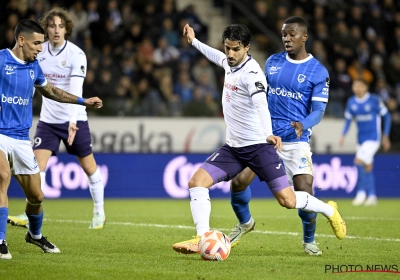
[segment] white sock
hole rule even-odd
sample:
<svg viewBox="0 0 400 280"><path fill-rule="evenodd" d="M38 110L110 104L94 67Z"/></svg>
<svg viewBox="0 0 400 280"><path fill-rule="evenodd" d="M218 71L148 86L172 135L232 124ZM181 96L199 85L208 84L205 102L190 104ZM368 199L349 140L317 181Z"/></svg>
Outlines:
<svg viewBox="0 0 400 280"><path fill-rule="evenodd" d="M307 211L313 212L320 213L327 217L331 217L333 215L334 211L333 207L326 203L320 200L306 192L302 191L295 191L296 201L296 209L301 209Z"/></svg>
<svg viewBox="0 0 400 280"><path fill-rule="evenodd" d="M194 222L197 232L197 236L202 236L206 232L210 230L209 222L211 210L211 204L209 194L209 189L202 187L195 187L189 189L191 199L190 204L192 214Z"/></svg>
<svg viewBox="0 0 400 280"><path fill-rule="evenodd" d="M46 172L40 172L41 184L41 189L43 190L45 184L46 176Z"/></svg>
<svg viewBox="0 0 400 280"><path fill-rule="evenodd" d="M97 168L95 172L90 176L88 176L90 192L94 203L94 208L93 213L98 213L102 215L104 215L104 186L102 180L101 174L98 168Z"/></svg>

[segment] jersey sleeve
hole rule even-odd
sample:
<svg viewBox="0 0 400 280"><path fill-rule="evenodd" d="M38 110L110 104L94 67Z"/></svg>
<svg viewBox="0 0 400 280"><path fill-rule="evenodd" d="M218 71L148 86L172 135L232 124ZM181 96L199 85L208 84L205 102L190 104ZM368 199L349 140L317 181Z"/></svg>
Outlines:
<svg viewBox="0 0 400 280"><path fill-rule="evenodd" d="M314 85L312 95L312 101L321 101L326 103L328 102L329 92L330 77L328 72L324 66L320 65L319 69L317 69L315 77L315 79L313 82Z"/></svg>
<svg viewBox="0 0 400 280"><path fill-rule="evenodd" d="M71 66L71 77L80 77L84 78L86 77L87 67L87 62L86 55L82 52L84 51L78 51L80 52L75 53L72 58L71 61L72 61Z"/></svg>
<svg viewBox="0 0 400 280"><path fill-rule="evenodd" d="M36 74L35 81L34 83L35 87L42 87L46 85L47 84L47 80L38 62L36 62L35 65L34 69L35 69L34 73Z"/></svg>
<svg viewBox="0 0 400 280"><path fill-rule="evenodd" d="M383 116L388 112L388 110L384 103L382 99L378 97L378 98L379 113L382 117Z"/></svg>
<svg viewBox="0 0 400 280"><path fill-rule="evenodd" d="M260 67L258 68L260 69L256 69L253 71L248 69L246 74L245 72L243 76L243 81L244 85L247 89L250 96L252 96L256 94L261 92L266 93L267 86L267 82L263 72L262 71Z"/></svg>
<svg viewBox="0 0 400 280"><path fill-rule="evenodd" d="M351 111L351 99L352 101L351 97L347 102L346 107L344 114L345 118L349 120L352 120L353 116L354 116Z"/></svg>

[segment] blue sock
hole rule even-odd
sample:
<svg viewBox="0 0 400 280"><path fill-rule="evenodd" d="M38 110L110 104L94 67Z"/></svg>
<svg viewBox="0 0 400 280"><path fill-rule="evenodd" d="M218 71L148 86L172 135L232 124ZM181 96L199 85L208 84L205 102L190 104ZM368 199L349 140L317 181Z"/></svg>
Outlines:
<svg viewBox="0 0 400 280"><path fill-rule="evenodd" d="M251 192L250 187L247 187L244 191L235 193L231 192L231 204L234 211L239 221L239 223L246 223L250 220L251 216L249 207L249 203L251 198Z"/></svg>
<svg viewBox="0 0 400 280"><path fill-rule="evenodd" d="M29 222L29 232L33 235L39 235L41 234L42 222L43 222L44 210L39 214L38 215L30 214L27 213L27 215Z"/></svg>
<svg viewBox="0 0 400 280"><path fill-rule="evenodd" d="M356 165L358 173L357 184L356 183L357 189L357 191L365 191L366 189L366 174L364 168L364 166L360 165Z"/></svg>
<svg viewBox="0 0 400 280"><path fill-rule="evenodd" d="M305 210L298 209L298 214L301 219L302 219L303 233L303 241L307 243L310 243L314 241L315 234L316 228L316 221L317 213L312 213L304 211Z"/></svg>
<svg viewBox="0 0 400 280"><path fill-rule="evenodd" d="M8 208L4 207L0 207L0 241L1 239L5 240L6 234L7 224L8 212Z"/></svg>
<svg viewBox="0 0 400 280"><path fill-rule="evenodd" d="M367 187L366 192L367 190L367 196L376 195L375 184L374 175L372 171L368 172L365 172L365 179Z"/></svg>

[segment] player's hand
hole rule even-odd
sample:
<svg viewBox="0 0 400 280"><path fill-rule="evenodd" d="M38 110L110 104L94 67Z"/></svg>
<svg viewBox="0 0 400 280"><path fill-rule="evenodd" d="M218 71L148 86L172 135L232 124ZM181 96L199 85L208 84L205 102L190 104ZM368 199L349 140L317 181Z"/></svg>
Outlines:
<svg viewBox="0 0 400 280"><path fill-rule="evenodd" d="M189 24L186 24L183 29L183 36L186 36L187 39L189 44L192 44L193 39L195 38L195 34L193 28L190 27Z"/></svg>
<svg viewBox="0 0 400 280"><path fill-rule="evenodd" d="M67 143L70 145L72 145L77 131L78 130L80 129L76 126L76 123L71 123L70 121L68 131L68 136Z"/></svg>
<svg viewBox="0 0 400 280"><path fill-rule="evenodd" d="M295 121L291 122L292 129L293 127L298 138L299 140L302 135L304 127L302 123L300 122L296 122Z"/></svg>
<svg viewBox="0 0 400 280"><path fill-rule="evenodd" d="M278 149L281 153L282 149L282 141L280 137L279 136L271 135L267 137L267 143L272 144L273 144L275 149Z"/></svg>
<svg viewBox="0 0 400 280"><path fill-rule="evenodd" d="M101 99L97 97L94 97L90 98L84 100L84 105L89 107L93 107L98 109L102 107L103 105L103 103Z"/></svg>
<svg viewBox="0 0 400 280"><path fill-rule="evenodd" d="M391 147L391 143L389 137L387 135L383 135L382 138L382 146L384 151L387 152Z"/></svg>
<svg viewBox="0 0 400 280"><path fill-rule="evenodd" d="M344 143L345 139L344 135L343 137L342 135L339 141L339 146L342 147Z"/></svg>

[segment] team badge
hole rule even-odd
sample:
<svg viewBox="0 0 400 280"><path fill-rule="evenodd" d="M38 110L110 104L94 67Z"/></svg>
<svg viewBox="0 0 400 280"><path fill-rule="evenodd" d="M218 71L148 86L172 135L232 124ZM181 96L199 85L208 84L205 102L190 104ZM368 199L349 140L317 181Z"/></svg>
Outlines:
<svg viewBox="0 0 400 280"><path fill-rule="evenodd" d="M34 79L35 75L34 77L34 71L32 70L30 70L30 76L33 81Z"/></svg>
<svg viewBox="0 0 400 280"><path fill-rule="evenodd" d="M367 113L368 112L371 110L371 106L368 104L367 103L364 107L364 109Z"/></svg>
<svg viewBox="0 0 400 280"><path fill-rule="evenodd" d="M299 83L303 83L305 80L306 76L303 74L299 74L297 79Z"/></svg>
<svg viewBox="0 0 400 280"><path fill-rule="evenodd" d="M65 60L61 62L63 68L64 67L66 66L66 61Z"/></svg>

